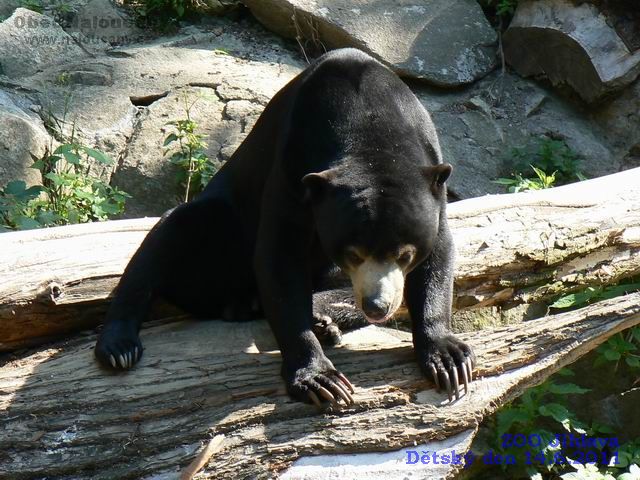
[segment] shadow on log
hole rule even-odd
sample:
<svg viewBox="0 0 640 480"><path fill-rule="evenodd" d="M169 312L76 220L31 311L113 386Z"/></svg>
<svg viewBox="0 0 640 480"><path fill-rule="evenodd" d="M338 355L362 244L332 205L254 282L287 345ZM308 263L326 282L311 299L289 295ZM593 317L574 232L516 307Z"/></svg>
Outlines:
<svg viewBox="0 0 640 480"><path fill-rule="evenodd" d="M611 335L640 322L640 294L632 294L571 312L482 333L461 335L478 353L478 378L471 384L470 393L451 405L423 379L414 360L409 334L372 326L345 335L345 345L327 351L337 367L347 374L356 387L354 407L319 415L313 406L290 401L284 392L279 375L280 357L266 322L259 321L236 324L217 321L185 321L147 327L141 334L148 349L138 367L127 373L102 372L93 359L94 335L87 335L8 364L0 369L0 416L3 434L0 441L0 477L13 479L50 477L76 479L151 478L176 478L210 436L224 434L221 450L212 457L199 478L269 478L301 457L318 456L284 473L281 478L303 478L310 463L328 475L327 454L394 451L395 462L369 467L389 478L401 478L409 472L429 478L452 475L459 466L405 465L407 455L398 450L440 440L459 434L451 448L465 452L484 416L590 350ZM360 479L367 471L361 464L354 472ZM336 471L349 474L348 461Z"/></svg>

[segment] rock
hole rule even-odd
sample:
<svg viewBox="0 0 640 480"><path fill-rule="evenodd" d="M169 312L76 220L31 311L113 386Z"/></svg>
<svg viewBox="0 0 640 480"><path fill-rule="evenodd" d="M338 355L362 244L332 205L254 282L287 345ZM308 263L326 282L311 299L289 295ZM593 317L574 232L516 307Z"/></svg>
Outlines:
<svg viewBox="0 0 640 480"><path fill-rule="evenodd" d="M43 157L52 140L46 131L42 122L36 114L29 110L28 102L18 98L0 89L0 124L2 128L0 138L0 189L10 181L15 180L23 180L31 185L41 182L41 176L37 170L30 168L34 161L31 155L37 158Z"/></svg>
<svg viewBox="0 0 640 480"><path fill-rule="evenodd" d="M64 62L45 68L33 76L12 81L22 89L38 91L43 117L65 118L63 134L70 135L73 124L78 139L87 145L98 147L116 160L116 167L103 172L103 177L133 195L127 203L126 217L160 214L178 203L175 172L164 155L165 122L184 117L184 110L177 100L184 91L204 93L206 98L199 101L195 111L202 132L206 133L210 158L219 161L227 160L248 132L270 98L304 67L302 62L275 37L257 25L221 21L222 31L211 32L190 28L188 32L170 38L164 37L149 43L118 47L81 62Z"/></svg>
<svg viewBox="0 0 640 480"><path fill-rule="evenodd" d="M570 105L563 99L532 81L507 73L494 72L481 81L463 90L449 92L413 85L413 90L431 114L438 132L445 161L453 163L454 171L447 184L454 198L460 199L480 196L490 193L505 193L505 188L492 182L497 178L508 177L517 170L517 162L512 149L534 145L542 138L562 139L581 159L580 171L589 177L594 177L617 171L622 168L624 155L605 140L599 124L585 117L584 112Z"/></svg>
<svg viewBox="0 0 640 480"><path fill-rule="evenodd" d="M209 15L222 15L228 12L237 8L240 4L240 0L202 0L202 5L198 7L198 11L204 14Z"/></svg>
<svg viewBox="0 0 640 480"><path fill-rule="evenodd" d="M608 25L605 16L601 14L596 6L589 4L575 5L569 0L524 0L519 2L513 19L504 36L504 52L506 61L520 74L526 77L544 75L555 85L568 85L587 102L596 102L605 96L630 84L640 73L640 50L631 53L613 28Z"/></svg>
<svg viewBox="0 0 640 480"><path fill-rule="evenodd" d="M602 13L606 16L607 24L613 27L618 35L622 40L630 51L634 51L640 49L640 9L638 9L636 0L582 0L582 2L595 4Z"/></svg>
<svg viewBox="0 0 640 480"><path fill-rule="evenodd" d="M117 8L111 0L92 0L79 10L72 23L70 32L80 32L83 36L83 43L118 45L127 45L142 40L145 36L144 32L137 27L134 20L123 11Z"/></svg>
<svg viewBox="0 0 640 480"><path fill-rule="evenodd" d="M496 34L487 21L479 5L473 0L442 0L403 2L399 7L395 1L365 2L356 3L346 0L319 0L311 2L304 0L243 0L258 20L270 29L288 38L298 38L301 42L307 39L330 48L336 48L349 46L360 48L389 65L401 75L423 79L435 85L451 87L469 83L482 77L494 68Z"/></svg>
<svg viewBox="0 0 640 480"><path fill-rule="evenodd" d="M224 105L215 94L213 89L197 87L190 87L171 93L155 102L141 112L139 123L118 169L112 179L112 183L133 196L132 200L128 202L126 216L131 218L147 215L158 215L180 203L185 193L177 185L177 168L169 162L166 148L162 148L165 138L174 131L169 122L185 119L187 115L185 105L192 105L189 117L198 124L198 133L205 134L208 145L207 154L218 166L219 151L223 147L217 140L220 136L225 137L233 130L222 120Z"/></svg>
<svg viewBox="0 0 640 480"><path fill-rule="evenodd" d="M619 168L626 169L640 166L638 162L640 139L640 78L619 95L589 112L589 120L600 129L601 135L615 150L615 156L625 158Z"/></svg>
<svg viewBox="0 0 640 480"><path fill-rule="evenodd" d="M47 67L55 65L62 61L77 60L88 56L64 30L49 17L40 14L23 8L18 8L11 17L0 24L0 65L5 75L15 78L29 76Z"/></svg>

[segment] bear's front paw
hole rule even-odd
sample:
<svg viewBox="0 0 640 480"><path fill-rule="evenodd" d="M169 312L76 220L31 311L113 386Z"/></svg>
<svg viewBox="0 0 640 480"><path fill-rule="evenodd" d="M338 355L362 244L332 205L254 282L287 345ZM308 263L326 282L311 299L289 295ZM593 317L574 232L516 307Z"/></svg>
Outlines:
<svg viewBox="0 0 640 480"><path fill-rule="evenodd" d="M419 362L421 369L426 376L434 381L438 392L444 387L451 402L455 393L456 399L460 399L460 383L464 384L465 394L469 392L468 384L472 379L472 373L475 366L475 356L471 348L451 334L432 335L418 352Z"/></svg>
<svg viewBox="0 0 640 480"><path fill-rule="evenodd" d="M342 338L342 333L339 327L335 324L330 316L316 313L314 311L313 318L314 322L312 326L312 330L318 340L323 344L333 346L340 345Z"/></svg>
<svg viewBox="0 0 640 480"><path fill-rule="evenodd" d="M128 328L120 326L116 324L107 324L99 337L95 347L95 355L101 364L106 367L117 369L128 369L138 362L142 355L143 349L138 333Z"/></svg>
<svg viewBox="0 0 640 480"><path fill-rule="evenodd" d="M294 398L308 403L313 402L319 409L324 410L323 402L328 402L336 408L340 399L348 406L354 403L353 397L354 389L349 380L333 366L330 360L323 356L312 358L306 365L292 366L283 365L283 375L288 393Z"/></svg>

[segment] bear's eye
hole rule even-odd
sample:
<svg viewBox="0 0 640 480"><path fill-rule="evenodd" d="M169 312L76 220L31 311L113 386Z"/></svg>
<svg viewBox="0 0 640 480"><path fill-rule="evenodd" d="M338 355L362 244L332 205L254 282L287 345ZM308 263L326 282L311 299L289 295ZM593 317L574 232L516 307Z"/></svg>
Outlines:
<svg viewBox="0 0 640 480"><path fill-rule="evenodd" d="M352 266L357 266L363 263L365 261L364 260L358 253L353 250L347 250L345 254L345 259L348 264Z"/></svg>

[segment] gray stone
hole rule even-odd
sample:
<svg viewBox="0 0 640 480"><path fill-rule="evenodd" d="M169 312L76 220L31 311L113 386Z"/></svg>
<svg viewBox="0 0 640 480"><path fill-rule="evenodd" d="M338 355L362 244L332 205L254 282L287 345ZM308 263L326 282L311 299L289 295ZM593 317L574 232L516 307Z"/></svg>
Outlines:
<svg viewBox="0 0 640 480"><path fill-rule="evenodd" d="M208 15L222 15L230 11L235 9L242 4L239 0L202 0L202 5L199 6L198 9L201 13Z"/></svg>
<svg viewBox="0 0 640 480"><path fill-rule="evenodd" d="M82 33L81 41L85 43L116 45L128 45L144 39L144 32L137 27L133 18L120 9L110 0L92 0L77 11L69 31Z"/></svg>
<svg viewBox="0 0 640 480"><path fill-rule="evenodd" d="M32 75L44 68L58 64L62 61L77 60L88 56L64 30L49 17L40 14L23 8L18 8L11 17L0 24L0 64L5 75L15 78Z"/></svg>
<svg viewBox="0 0 640 480"><path fill-rule="evenodd" d="M543 137L563 140L581 159L581 172L590 177L603 175L623 169L624 155L612 147L603 137L600 125L585 117L584 113L553 93L533 82L508 73L495 72L472 86L456 92L444 92L436 89L413 86L414 91L425 106L430 110L440 137L440 142L445 160L454 165L454 172L447 184L454 198L470 198L492 193L505 193L505 187L492 183L495 179L508 176L516 170L516 162L512 149L529 145Z"/></svg>
<svg viewBox="0 0 640 480"><path fill-rule="evenodd" d="M577 6L569 0L524 0L519 2L513 19L504 36L504 51L506 60L519 73L524 76L544 75L555 85L568 85L588 102L594 102L634 81L640 73L640 50L631 53L614 29L608 25L607 20L595 5L585 4Z"/></svg>
<svg viewBox="0 0 640 480"><path fill-rule="evenodd" d="M244 26L223 22L224 30L214 33L190 28L188 33L143 44L118 47L91 59L80 62L60 62L30 77L16 80L21 88L38 91L43 117L63 119L62 134L68 138L73 126L78 140L105 151L117 162L114 169L100 170L104 179L109 180L134 196L127 203L126 217L160 214L177 203L175 176L162 147L167 121L183 117L183 109L175 100L180 98L179 92L195 90L208 95L196 105L197 118L209 144L209 154L216 162L228 159L246 135L270 98L304 66L274 35ZM216 49L225 50L228 54L216 53Z"/></svg>
<svg viewBox="0 0 640 480"><path fill-rule="evenodd" d="M42 122L38 116L26 107L28 102L0 90L0 125L2 125L2 135L0 135L0 188L10 181L15 180L23 180L30 185L41 183L41 175L37 170L30 168L34 161L32 155L37 158L43 157L52 140L46 131Z"/></svg>
<svg viewBox="0 0 640 480"><path fill-rule="evenodd" d="M625 158L618 169L626 169L640 166L638 162L640 138L640 78L619 95L589 112L589 120L599 128L602 136L615 150L615 156Z"/></svg>
<svg viewBox="0 0 640 480"><path fill-rule="evenodd" d="M496 34L489 24L477 2L473 0L439 0L398 2L394 1L360 2L356 3L346 0L244 0L259 21L272 30L288 38L297 38L303 45L308 40L330 48L337 48L350 46L360 48L389 65L402 75L426 80L436 85L455 86L469 83L485 75L494 68Z"/></svg>
<svg viewBox="0 0 640 480"><path fill-rule="evenodd" d="M207 155L216 162L222 145L217 141L233 132L223 120L224 105L210 88L190 87L171 93L166 97L155 102L141 113L139 123L118 169L112 179L112 183L131 194L133 198L128 203L126 217L135 217L149 215L158 215L180 203L184 194L178 186L176 180L177 168L169 162L168 158L173 151L163 147L164 139L175 130L168 122L186 119L185 98L187 105L192 105L189 117L199 125L199 132L207 136Z"/></svg>

